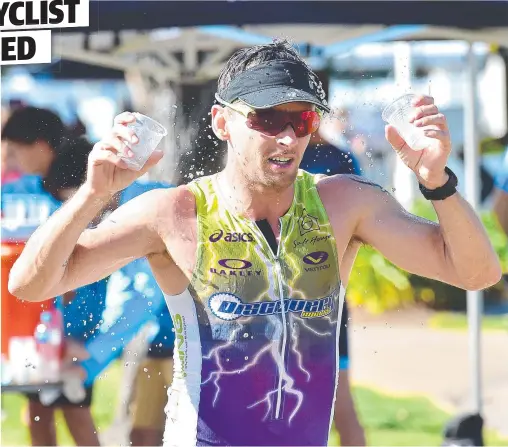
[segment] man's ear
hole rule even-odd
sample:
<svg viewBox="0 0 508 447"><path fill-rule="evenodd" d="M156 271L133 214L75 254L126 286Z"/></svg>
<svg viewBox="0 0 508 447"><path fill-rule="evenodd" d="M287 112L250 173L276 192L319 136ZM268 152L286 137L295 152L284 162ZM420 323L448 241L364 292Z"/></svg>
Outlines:
<svg viewBox="0 0 508 447"><path fill-rule="evenodd" d="M223 107L219 105L213 105L211 110L211 114L212 128L216 136L222 141L228 141L230 137L227 127L227 110Z"/></svg>

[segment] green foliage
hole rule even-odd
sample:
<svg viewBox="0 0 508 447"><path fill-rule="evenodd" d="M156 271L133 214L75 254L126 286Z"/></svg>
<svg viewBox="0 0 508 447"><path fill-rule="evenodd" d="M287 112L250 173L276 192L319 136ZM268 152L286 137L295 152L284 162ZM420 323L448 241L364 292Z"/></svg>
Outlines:
<svg viewBox="0 0 508 447"><path fill-rule="evenodd" d="M417 301L423 301L435 310L443 310L462 311L466 309L466 292L462 289L451 286L438 281L435 281L413 275L411 275L410 280L414 290L415 296ZM500 226L494 213L490 211L484 211L480 213L480 217L492 244L500 260L504 272L508 272L508 240ZM414 205L412 212L417 215L432 221L437 222L437 216L431 204L424 200L417 200ZM484 298L486 302L497 302L503 299L504 289L501 283L485 291Z"/></svg>
<svg viewBox="0 0 508 447"><path fill-rule="evenodd" d="M503 272L508 272L508 240L497 219L497 218L493 212L485 212L481 214L482 221L485 227L491 242L500 260L502 266Z"/></svg>
<svg viewBox="0 0 508 447"><path fill-rule="evenodd" d="M352 306L360 305L370 312L376 314L388 310L396 309L415 302L423 303L435 309L450 310L464 310L466 305L466 294L464 290L436 281L410 274L393 265L378 252L371 247L363 246L359 252L352 270L348 287L348 299ZM481 212L481 218L491 241L500 259L504 271L508 273L508 241L495 216L492 212ZM423 200L417 200L412 211L416 215L437 222L437 216L430 202ZM485 297L487 301L497 301L502 299L503 290L500 284L486 292ZM419 255L415 248L415 256Z"/></svg>
<svg viewBox="0 0 508 447"><path fill-rule="evenodd" d="M482 222L485 227L490 240L501 262L504 272L508 272L508 240L495 215L492 211L484 211L479 214ZM432 221L437 222L437 216L431 204L425 200L416 200L412 212L416 215Z"/></svg>
<svg viewBox="0 0 508 447"><path fill-rule="evenodd" d="M489 137L488 138L484 138L480 143L480 150L482 154L495 153L502 153L504 152L506 148L505 147L502 143L500 139L497 139Z"/></svg>
<svg viewBox="0 0 508 447"><path fill-rule="evenodd" d="M352 306L363 305L370 313L380 313L388 309L393 309L414 301L414 296L409 279L409 275L405 272L399 269L387 260L378 252L372 248L364 245L359 251L352 271L350 277L348 287L348 301Z"/></svg>

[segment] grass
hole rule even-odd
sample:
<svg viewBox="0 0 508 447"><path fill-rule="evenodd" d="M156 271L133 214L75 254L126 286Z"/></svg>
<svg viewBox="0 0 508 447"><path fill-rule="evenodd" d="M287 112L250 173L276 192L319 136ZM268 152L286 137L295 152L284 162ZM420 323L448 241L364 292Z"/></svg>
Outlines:
<svg viewBox="0 0 508 447"><path fill-rule="evenodd" d="M361 422L365 429L368 445L375 446L438 446L442 444L443 439L442 435L445 424L451 419L452 415L442 410L425 397L397 397L362 387L354 387L354 397ZM486 445L508 446L508 439L503 439L488 430L485 434L486 440ZM337 445L338 437L334 432L330 443Z"/></svg>
<svg viewBox="0 0 508 447"><path fill-rule="evenodd" d="M438 312L430 318L428 323L431 328L437 329L466 331L468 327L467 315L463 313L449 312ZM508 331L508 315L490 315L482 317L481 324L482 330L489 331Z"/></svg>
<svg viewBox="0 0 508 447"><path fill-rule="evenodd" d="M361 421L365 428L369 446L392 446L441 446L443 426L452 416L438 408L429 400L423 397L395 397L363 387L354 387L354 396ZM2 407L5 418L2 422L1 445L29 445L30 441L26 424L26 400L19 394L4 394L2 401ZM120 381L121 367L117 362L98 382L94 394L92 410L97 426L101 432L111 424L118 396L117 392ZM61 417L57 417L57 432L60 445L75 445ZM489 432L486 436L486 445L508 446L508 439L502 439ZM333 431L330 438L330 445L340 445L337 433Z"/></svg>
<svg viewBox="0 0 508 447"><path fill-rule="evenodd" d="M27 404L26 398L19 394L5 393L2 397L2 416L0 445L5 446L31 445L27 424L28 417ZM94 390L92 408L92 412L96 426L99 432L104 430L113 422L114 414L116 409L121 370L119 364L115 364L100 377ZM68 431L62 415L58 411L56 417L57 434L58 444L68 446L75 445L72 437Z"/></svg>

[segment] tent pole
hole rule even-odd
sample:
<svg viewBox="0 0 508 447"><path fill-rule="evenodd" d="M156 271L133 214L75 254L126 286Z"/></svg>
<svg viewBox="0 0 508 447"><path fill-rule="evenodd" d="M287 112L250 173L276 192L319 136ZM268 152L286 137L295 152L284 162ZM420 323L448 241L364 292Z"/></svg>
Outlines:
<svg viewBox="0 0 508 447"><path fill-rule="evenodd" d="M474 51L474 44L469 44L466 70L467 74L464 110L464 151L466 199L475 210L479 210L480 188L480 162L478 128L477 97L477 66ZM481 414L482 408L481 383L481 347L480 343L483 296L481 291L467 291L468 328L469 334L469 348L470 352L469 363L471 386L471 403L472 409L476 414Z"/></svg>
<svg viewBox="0 0 508 447"><path fill-rule="evenodd" d="M409 93L411 90L413 77L412 56L412 47L410 42L400 42L394 45L394 73L395 83L397 90L400 94ZM400 158L393 153L394 165L393 176L392 181L394 189L394 196L403 206L406 210L410 210L413 204L415 197L414 183L415 181L413 172L404 164Z"/></svg>

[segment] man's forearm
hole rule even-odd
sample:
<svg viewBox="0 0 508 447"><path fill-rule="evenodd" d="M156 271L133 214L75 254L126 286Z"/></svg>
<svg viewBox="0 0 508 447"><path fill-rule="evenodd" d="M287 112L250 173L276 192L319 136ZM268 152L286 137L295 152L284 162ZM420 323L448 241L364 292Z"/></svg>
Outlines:
<svg viewBox="0 0 508 447"><path fill-rule="evenodd" d="M108 197L96 197L83 186L78 191L70 200L50 217L30 238L20 257L12 268L9 279L9 289L15 296L30 301L41 301L45 299L52 298L51 291L64 277L66 267L80 236L92 220L102 209L109 199Z"/></svg>
<svg viewBox="0 0 508 447"><path fill-rule="evenodd" d="M501 275L501 270L499 261L481 221L470 205L461 195L457 193L445 200L432 202L437 214L443 239L445 244L445 254L452 263L458 276L466 289L473 290L485 288L499 282Z"/></svg>

